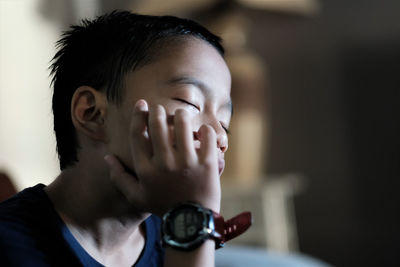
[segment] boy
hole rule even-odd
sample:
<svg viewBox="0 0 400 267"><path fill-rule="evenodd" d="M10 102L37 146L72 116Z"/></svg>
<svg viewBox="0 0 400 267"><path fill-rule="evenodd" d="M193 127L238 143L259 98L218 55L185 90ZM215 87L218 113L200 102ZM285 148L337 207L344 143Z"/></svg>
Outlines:
<svg viewBox="0 0 400 267"><path fill-rule="evenodd" d="M227 222L219 215L221 191L219 179L224 167L224 154L228 147L227 133L232 111L230 92L231 77L223 57L223 49L218 38L193 21L166 16L162 17L137 15L126 12L114 12L71 28L58 43L58 51L53 60L52 70L54 90L53 99L54 127L62 173L49 186L39 185L27 189L0 205L0 252L6 265L21 266L77 266L214 266L214 249L244 231L249 225L249 214ZM158 241L161 235L163 244Z"/></svg>

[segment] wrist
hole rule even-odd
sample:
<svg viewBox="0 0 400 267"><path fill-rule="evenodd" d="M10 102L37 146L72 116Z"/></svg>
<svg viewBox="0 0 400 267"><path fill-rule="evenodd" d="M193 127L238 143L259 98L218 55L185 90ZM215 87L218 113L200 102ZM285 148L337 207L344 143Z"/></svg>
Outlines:
<svg viewBox="0 0 400 267"><path fill-rule="evenodd" d="M197 203L204 208L211 210L214 212L219 213L220 211L220 206L221 202L220 199L215 200L209 199L208 199L204 201L194 201L194 203Z"/></svg>
<svg viewBox="0 0 400 267"><path fill-rule="evenodd" d="M197 248L191 251L184 251L175 249L171 247L166 247L165 252L165 256L164 267L175 267L180 266L184 267L191 266L202 267L206 266L208 267L215 266L215 244L213 240L207 240Z"/></svg>
<svg viewBox="0 0 400 267"><path fill-rule="evenodd" d="M197 203L203 207L211 210L218 213L220 212L221 202L221 194L219 189L217 192L213 192L212 194L208 194L207 196L194 194L192 198L193 199L188 200L188 202L192 201L196 203Z"/></svg>

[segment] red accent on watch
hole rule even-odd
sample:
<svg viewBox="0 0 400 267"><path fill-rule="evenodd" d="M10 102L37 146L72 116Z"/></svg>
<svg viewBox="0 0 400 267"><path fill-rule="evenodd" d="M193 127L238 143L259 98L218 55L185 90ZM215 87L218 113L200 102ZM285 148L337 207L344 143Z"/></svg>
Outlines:
<svg viewBox="0 0 400 267"><path fill-rule="evenodd" d="M240 235L246 231L250 227L252 223L251 212L243 212L230 219L226 221L224 220L223 216L213 211L214 223L216 232L222 236L219 238L217 238L216 248L223 247L226 242Z"/></svg>

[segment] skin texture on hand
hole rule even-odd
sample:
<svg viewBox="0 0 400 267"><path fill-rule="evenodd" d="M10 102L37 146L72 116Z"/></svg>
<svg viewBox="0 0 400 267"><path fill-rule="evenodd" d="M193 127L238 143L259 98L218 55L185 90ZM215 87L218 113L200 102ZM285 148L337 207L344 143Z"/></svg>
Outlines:
<svg viewBox="0 0 400 267"><path fill-rule="evenodd" d="M200 147L196 149L193 138L194 135L190 126L190 117L187 111L183 109L177 109L174 115L173 127L169 127L165 110L163 106L159 105L148 107L145 100L138 100L132 114L130 129L130 146L135 175L126 170L114 155L106 155L105 160L109 166L111 179L116 187L132 205L140 207L146 211L160 216L178 203L186 201L194 201L219 213L221 192L218 168L218 161L216 133L210 125L202 125L196 135L200 143ZM145 132L148 131L149 137Z"/></svg>

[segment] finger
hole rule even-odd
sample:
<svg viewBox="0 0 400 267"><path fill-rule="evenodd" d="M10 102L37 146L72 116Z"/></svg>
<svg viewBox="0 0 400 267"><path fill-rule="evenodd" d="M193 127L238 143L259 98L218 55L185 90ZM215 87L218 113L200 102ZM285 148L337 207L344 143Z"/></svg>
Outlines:
<svg viewBox="0 0 400 267"><path fill-rule="evenodd" d="M132 115L130 127L130 145L134 166L139 166L147 163L152 155L152 147L147 132L147 127L148 107L146 101L141 99L136 102Z"/></svg>
<svg viewBox="0 0 400 267"><path fill-rule="evenodd" d="M110 171L110 179L118 191L121 192L130 203L137 203L140 194L139 183L137 178L131 175L127 172L119 161L115 156L111 155L105 155L104 159L108 166Z"/></svg>
<svg viewBox="0 0 400 267"><path fill-rule="evenodd" d="M192 131L188 112L183 109L178 109L175 114L174 122L175 134L175 141L177 149L178 154L181 160L185 160L186 162L190 162L194 160L196 156L194 145L193 131Z"/></svg>
<svg viewBox="0 0 400 267"><path fill-rule="evenodd" d="M200 142L199 159L201 163L206 164L210 166L214 166L218 172L218 164L217 145L216 133L214 129L210 126L208 125L202 125L199 130L199 134L198 134Z"/></svg>
<svg viewBox="0 0 400 267"><path fill-rule="evenodd" d="M169 133L168 128L166 110L160 105L150 108L149 115L149 132L153 149L153 153L155 156L158 155L164 158L171 156L172 148L169 141Z"/></svg>

